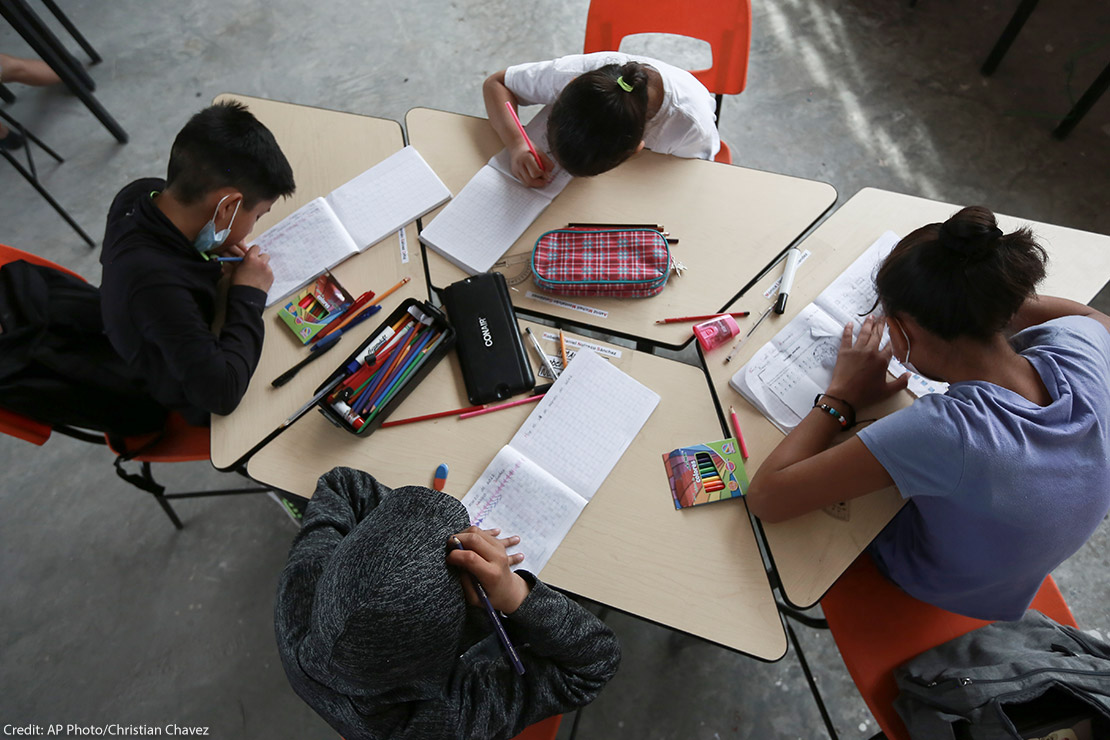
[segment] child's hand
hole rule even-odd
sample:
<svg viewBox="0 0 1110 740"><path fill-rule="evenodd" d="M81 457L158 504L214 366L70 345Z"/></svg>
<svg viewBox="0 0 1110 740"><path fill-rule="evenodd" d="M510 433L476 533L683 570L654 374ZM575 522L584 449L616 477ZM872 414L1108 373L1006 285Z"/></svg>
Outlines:
<svg viewBox="0 0 1110 740"><path fill-rule="evenodd" d="M528 187L543 187L551 180L554 170L554 163L542 152L537 152L544 166L542 171L538 165L534 156L526 144L523 144L513 152L511 160L511 168L514 175Z"/></svg>
<svg viewBox="0 0 1110 740"><path fill-rule="evenodd" d="M450 550L447 557L448 564L465 570L480 582L494 608L505 614L510 614L518 608L530 591L528 584L521 577L510 570L510 566L523 561L523 554L508 555L505 548L518 544L521 539L517 535L497 540L498 529L482 530L475 526L471 527L449 538L448 543ZM471 605L479 605L479 600L469 578L462 578L467 600ZM457 550L456 539L464 546L465 550Z"/></svg>
<svg viewBox="0 0 1110 740"><path fill-rule="evenodd" d="M232 275L232 285L244 285L257 288L265 292L269 291L274 279L272 271L268 264L270 256L261 252L259 245L254 245L246 253L243 260L235 269Z"/></svg>
<svg viewBox="0 0 1110 740"><path fill-rule="evenodd" d="M845 399L858 410L885 399L906 388L909 378L908 373L892 381L887 381L887 366L892 355L892 349L889 343L884 349L879 349L883 334L885 322L868 316L863 323L859 334L854 343L852 337L852 323L847 324L842 335L840 349L828 391L830 395Z"/></svg>
<svg viewBox="0 0 1110 740"><path fill-rule="evenodd" d="M220 248L213 250L213 253L219 256L234 257L244 257L248 250L242 240L239 243L233 244L226 243ZM237 263L229 262L221 262L222 270L222 274L225 276L232 274L237 266Z"/></svg>

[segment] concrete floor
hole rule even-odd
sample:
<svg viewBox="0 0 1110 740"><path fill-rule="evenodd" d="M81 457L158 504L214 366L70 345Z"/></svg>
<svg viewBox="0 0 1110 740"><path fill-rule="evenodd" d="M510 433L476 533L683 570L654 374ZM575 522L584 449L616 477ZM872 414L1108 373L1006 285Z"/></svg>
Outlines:
<svg viewBox="0 0 1110 740"><path fill-rule="evenodd" d="M261 496L189 501L177 505L187 529L176 533L155 504L115 478L106 451L59 437L40 449L7 437L0 439L0 667L0 724L58 723L208 726L220 738L335 738L328 728L288 688L274 649L271 621L273 587L295 529L272 502ZM982 203L1005 213L1102 233L1110 233L1110 99L1102 101L1064 143L1047 134L1107 62L1110 5L1083 0L1061 0L1038 8L993 79L981 78L977 69L1017 3L1013 0L920 0L914 9L906 0L782 0L756 3L748 90L725 101L721 127L738 164L831 182L844 200L868 185L960 203ZM118 145L78 101L59 89L15 90L20 100L4 107L68 158L60 167L39 156L44 183L98 241L107 207L117 189L136 177L163 173L170 141L187 117L221 92L232 91L400 120L415 105L482 115L480 85L484 76L513 62L543 59L580 50L588 0L548 3L505 0L397 3L276 0L180 0L176 2L68 0L62 6L106 59L91 70L99 98L132 136L127 146ZM623 669L581 720L581 738L818 738L826 734L793 652L777 664L762 663L624 616L611 616L625 654ZM0 166L0 240L62 263L99 282L98 258L10 167ZM1106 596L1110 573L1110 528L1105 523L1087 545L1055 574L1082 627L1110 634ZM866 737L876 731L827 634L802 629L800 636L843 737ZM205 464L182 464L158 471L174 489L218 487L228 481ZM693 66L704 51L668 38L624 47ZM0 28L0 51L26 54L23 42L6 25ZM1110 299L1105 289L1094 304L1107 311Z"/></svg>

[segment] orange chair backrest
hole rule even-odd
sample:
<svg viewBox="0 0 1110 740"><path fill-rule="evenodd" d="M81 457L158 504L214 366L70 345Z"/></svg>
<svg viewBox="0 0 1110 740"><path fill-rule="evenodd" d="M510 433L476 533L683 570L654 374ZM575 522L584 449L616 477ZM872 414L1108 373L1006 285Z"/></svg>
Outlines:
<svg viewBox="0 0 1110 740"><path fill-rule="evenodd" d="M894 669L924 651L991 623L958 615L914 599L880 573L869 554L865 552L851 565L820 602L831 632L850 675L879 725L889 740L909 740L908 732L892 705L898 691L893 674ZM1047 576L1030 607L1062 624L1075 627L1075 620L1052 577Z"/></svg>
<svg viewBox="0 0 1110 740"><path fill-rule="evenodd" d="M40 446L45 443L51 434L51 427L47 424L42 423L16 413L0 409L0 432L16 437ZM30 263L46 266L62 271L84 280L80 275L50 261L15 248L0 244L0 266L19 260L24 260Z"/></svg>
<svg viewBox="0 0 1110 740"><path fill-rule="evenodd" d="M0 266L19 260L24 260L30 263L49 267L71 275L83 281L86 280L82 276L64 267L53 262L24 251L15 248L0 244Z"/></svg>
<svg viewBox="0 0 1110 740"><path fill-rule="evenodd" d="M589 8L584 46L584 53L618 50L622 39L628 36L643 33L668 33L700 39L711 44L713 64L710 68L691 72L712 94L736 94L745 90L751 34L751 0L717 0L713 2L682 3L671 0L592 0Z"/></svg>
<svg viewBox="0 0 1110 740"><path fill-rule="evenodd" d="M555 740L562 719L562 715L555 715L539 722L533 724L526 728L511 740Z"/></svg>

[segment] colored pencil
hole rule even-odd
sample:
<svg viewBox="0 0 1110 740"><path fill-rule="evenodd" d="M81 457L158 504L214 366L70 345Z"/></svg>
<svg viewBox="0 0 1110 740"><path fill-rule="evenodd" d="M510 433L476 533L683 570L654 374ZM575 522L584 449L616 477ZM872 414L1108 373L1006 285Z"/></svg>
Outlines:
<svg viewBox="0 0 1110 740"><path fill-rule="evenodd" d="M396 420L392 420L384 422L380 425L382 428L402 425L466 413L483 409L485 406L480 404L472 406L427 414L419 416Z"/></svg>
<svg viewBox="0 0 1110 740"><path fill-rule="evenodd" d="M541 171L546 172L546 170L541 159L532 142L528 136L521 122L515 109L510 101L505 101L505 106L509 111L518 129L525 141L530 151Z"/></svg>
<svg viewBox="0 0 1110 740"><path fill-rule="evenodd" d="M371 301L368 305L376 305L394 292L402 287L410 281L410 277L405 277L398 283Z"/></svg>
<svg viewBox="0 0 1110 740"><path fill-rule="evenodd" d="M563 365L563 369L565 370L569 363L566 346L565 338L563 330L560 329L559 334L560 349Z"/></svg>
<svg viewBox="0 0 1110 740"><path fill-rule="evenodd" d="M525 674L525 669L505 629L491 603L483 587L478 579L471 576L474 589L483 605L490 621L517 674L521 675ZM454 540L457 549L466 550L456 536Z"/></svg>
<svg viewBox="0 0 1110 740"><path fill-rule="evenodd" d="M727 315L737 318L746 317L750 315L750 311L744 311L740 312L732 312L713 314L708 315L690 316L667 318L655 321L656 324L665 324L687 322L697 322L709 320L720 316Z"/></svg>
<svg viewBox="0 0 1110 740"><path fill-rule="evenodd" d="M373 291L367 291L357 298L342 316L337 319L332 321L312 338L312 342L316 342L329 334L333 331L344 328L352 319L361 314L364 310L372 308L372 306L366 306L367 302L373 298L375 294Z"/></svg>
<svg viewBox="0 0 1110 740"><path fill-rule="evenodd" d="M732 427L736 438L740 448L743 460L747 461L749 454L739 423L734 407L730 405L730 414Z"/></svg>
<svg viewBox="0 0 1110 740"><path fill-rule="evenodd" d="M464 413L459 415L459 419L461 420L488 413L533 402L543 398L545 394L537 394L529 397L491 406L489 404L480 410Z"/></svg>

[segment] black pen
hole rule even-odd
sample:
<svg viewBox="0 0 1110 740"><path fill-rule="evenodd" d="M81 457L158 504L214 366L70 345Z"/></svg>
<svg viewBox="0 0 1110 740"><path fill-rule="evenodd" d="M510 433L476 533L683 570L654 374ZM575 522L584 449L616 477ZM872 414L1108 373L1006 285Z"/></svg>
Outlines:
<svg viewBox="0 0 1110 740"><path fill-rule="evenodd" d="M300 361L288 370L273 380L271 384L275 388L280 387L287 383L304 367L325 354L337 344L341 334L334 333L332 338L324 338L320 343L311 347L309 355Z"/></svg>

